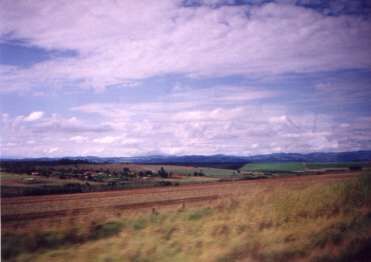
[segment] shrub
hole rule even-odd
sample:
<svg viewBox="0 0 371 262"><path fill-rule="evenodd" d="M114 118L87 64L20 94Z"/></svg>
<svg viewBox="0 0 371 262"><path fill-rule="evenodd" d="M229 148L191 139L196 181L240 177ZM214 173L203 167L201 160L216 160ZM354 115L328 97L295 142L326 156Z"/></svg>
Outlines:
<svg viewBox="0 0 371 262"><path fill-rule="evenodd" d="M122 231L123 227L123 224L119 222L107 222L109 223L101 224L94 226L92 230L91 229L90 238L93 239L98 239L110 237L118 234Z"/></svg>

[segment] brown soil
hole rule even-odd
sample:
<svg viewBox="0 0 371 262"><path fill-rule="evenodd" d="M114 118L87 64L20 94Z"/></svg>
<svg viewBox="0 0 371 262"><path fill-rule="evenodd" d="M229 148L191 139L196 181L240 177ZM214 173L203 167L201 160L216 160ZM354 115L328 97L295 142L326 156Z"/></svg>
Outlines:
<svg viewBox="0 0 371 262"><path fill-rule="evenodd" d="M138 189L114 191L71 194L40 196L19 197L5 198L1 198L1 219L3 223L44 218L51 218L66 215L74 215L85 214L95 209L117 209L121 210L130 209L137 209L163 206L178 205L181 203L190 203L214 200L223 196L239 194L248 194L256 189L258 185L263 185L262 189L266 190L272 187L289 185L298 186L307 185L311 183L329 183L335 181L347 179L355 177L357 173L334 174L303 176L253 180L229 182L218 182L205 184L189 185L184 185L169 187Z"/></svg>

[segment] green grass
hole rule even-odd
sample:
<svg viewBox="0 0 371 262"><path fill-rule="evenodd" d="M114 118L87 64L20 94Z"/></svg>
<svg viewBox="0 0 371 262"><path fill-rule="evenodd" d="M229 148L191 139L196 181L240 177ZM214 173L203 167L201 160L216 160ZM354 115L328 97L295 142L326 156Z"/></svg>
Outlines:
<svg viewBox="0 0 371 262"><path fill-rule="evenodd" d="M188 175L191 176L196 172L202 172L205 176L218 178L227 177L237 174L235 170L229 169L214 168L206 167L192 167L182 166L166 165L160 166L162 165L151 165L150 168L156 172L162 167L168 172L172 172L174 174Z"/></svg>
<svg viewBox="0 0 371 262"><path fill-rule="evenodd" d="M23 174L25 175L15 174L4 172L0 172L0 178L1 180L12 179L18 179L16 178L20 179L27 178L30 176Z"/></svg>
<svg viewBox="0 0 371 262"><path fill-rule="evenodd" d="M243 171L262 171L260 172L267 171L283 171L281 172L288 171L302 171L306 169L306 165L305 163L297 162L283 162L279 163L251 163L247 164L240 169Z"/></svg>
<svg viewBox="0 0 371 262"><path fill-rule="evenodd" d="M218 181L218 179L214 177L204 176L185 176L180 179L176 178L169 178L165 180L173 183L184 184L203 183L214 182Z"/></svg>
<svg viewBox="0 0 371 262"><path fill-rule="evenodd" d="M32 187L32 183L28 182L27 183L27 179L33 179L35 182L35 187L38 184L58 185L62 185L70 183L76 183L83 184L86 182L76 179L72 178L66 179L60 179L56 177L32 176L27 174L17 174L4 172L0 172L0 177L2 184L2 185L6 185L8 181L18 184L18 186L22 186L23 185L27 186L31 185ZM95 184L95 181L90 183Z"/></svg>
<svg viewBox="0 0 371 262"><path fill-rule="evenodd" d="M228 177L237 174L235 170L228 169L210 168L200 168L200 169L206 176L215 177L220 177L218 178L224 177Z"/></svg>
<svg viewBox="0 0 371 262"><path fill-rule="evenodd" d="M367 165L367 163L359 162L337 162L333 163L329 162L331 163L307 163L306 165L308 169L323 169L342 168L348 168L354 166L363 166Z"/></svg>
<svg viewBox="0 0 371 262"><path fill-rule="evenodd" d="M359 162L343 162L325 163L315 162L311 163L299 162L270 162L266 163L249 163L245 165L241 168L242 171L273 172L287 172L300 171L321 170L332 169L343 168L358 167L362 166L365 167L369 165L367 163Z"/></svg>
<svg viewBox="0 0 371 262"><path fill-rule="evenodd" d="M72 189L66 190L72 186L84 187L87 182L76 179L60 179L57 177L53 177L35 176L24 174L17 174L2 172L0 172L1 190L1 196L13 196L34 195L58 193L70 193ZM99 183L95 182L88 182L92 186L99 185Z"/></svg>
<svg viewBox="0 0 371 262"><path fill-rule="evenodd" d="M67 259L73 261L251 261L293 261L297 260L312 261L360 261L369 254L371 246L370 236L371 228L371 173L351 180L322 184L301 185L301 188L284 185L268 190L262 186L251 194L225 199L211 205L195 208L186 208L170 211L133 214L125 217L113 219L104 223L83 226L74 230L67 228L45 232L35 229L33 233L12 233L11 237L5 235L5 243L3 252L16 261L63 261Z"/></svg>

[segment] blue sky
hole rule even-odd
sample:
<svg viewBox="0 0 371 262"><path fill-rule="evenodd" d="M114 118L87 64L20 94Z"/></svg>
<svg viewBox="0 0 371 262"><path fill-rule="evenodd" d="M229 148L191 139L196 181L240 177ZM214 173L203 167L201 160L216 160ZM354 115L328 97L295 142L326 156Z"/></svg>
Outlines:
<svg viewBox="0 0 371 262"><path fill-rule="evenodd" d="M371 1L282 0L278 1L217 1L107 1L103 4L99 1L14 1L0 0L0 86L1 156L23 157L89 155L106 156L125 156L155 154L223 154L246 155L282 152L296 152L341 151L371 149Z"/></svg>

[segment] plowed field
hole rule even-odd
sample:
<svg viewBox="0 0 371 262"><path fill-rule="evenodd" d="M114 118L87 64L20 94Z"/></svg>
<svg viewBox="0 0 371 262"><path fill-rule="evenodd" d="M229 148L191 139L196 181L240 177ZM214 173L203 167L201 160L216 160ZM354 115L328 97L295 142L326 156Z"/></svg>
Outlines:
<svg viewBox="0 0 371 262"><path fill-rule="evenodd" d="M18 221L57 217L65 215L77 215L86 214L91 211L97 209L101 210L108 209L132 209L149 208L161 206L169 206L177 204L210 201L230 195L241 194L249 194L255 192L257 187L261 190L268 190L273 187L280 186L301 186L313 183L329 183L339 180L348 179L358 174L356 173L336 174L290 177L243 181L214 183L198 185L188 185L169 187L115 191L58 195L21 197L3 198L1 205L1 217L3 223L8 223L14 221Z"/></svg>

